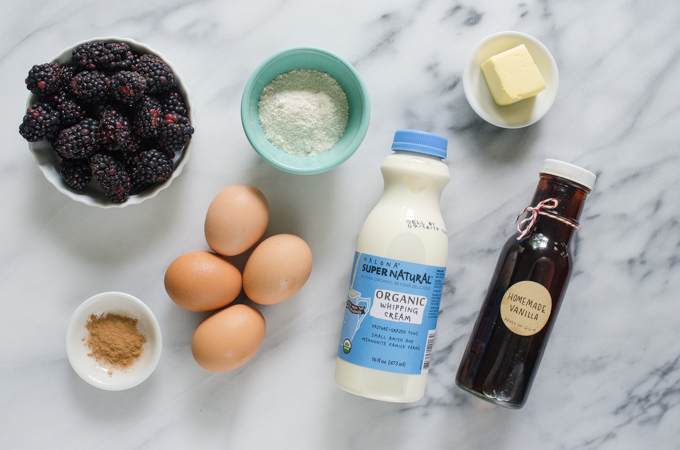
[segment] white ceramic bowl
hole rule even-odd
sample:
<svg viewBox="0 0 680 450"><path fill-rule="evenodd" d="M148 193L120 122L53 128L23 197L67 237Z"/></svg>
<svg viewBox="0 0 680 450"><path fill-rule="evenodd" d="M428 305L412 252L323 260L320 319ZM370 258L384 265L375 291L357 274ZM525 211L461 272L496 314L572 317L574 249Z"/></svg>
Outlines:
<svg viewBox="0 0 680 450"><path fill-rule="evenodd" d="M66 350L68 359L75 372L84 380L91 385L101 389L113 391L129 389L139 384L148 378L154 370L160 358L162 345L161 331L157 321L151 310L140 300L128 294L117 292L106 292L91 297L78 307L71 318L66 333ZM86 343L88 334L86 325L91 315L99 316L108 312L115 313L137 319L137 329L146 339L141 356L135 363L125 370L112 368L101 364L94 358L88 355L90 350Z"/></svg>
<svg viewBox="0 0 680 450"><path fill-rule="evenodd" d="M108 199L95 180L91 182L83 189L79 191L70 188L62 181L59 170L60 158L47 141L45 140L28 144L38 166L46 178L56 189L74 200L92 206L104 208L121 208L129 205L138 204L157 195L161 191L169 187L172 181L180 175L190 156L192 139L186 146L183 151L178 153L174 160L175 170L169 179L162 183L154 185L141 193L136 195L131 195L125 203L115 204ZM114 37L96 37L76 43L60 52L52 61L62 64L69 64L73 48L90 41L119 42L127 43L135 52L154 54L163 60L172 70L174 74L174 80L178 90L183 96L187 107L190 122L194 126L193 105L189 91L185 85L181 76L173 65L158 52L145 45L132 40L113 36ZM30 94L27 101L26 109L39 100L34 94Z"/></svg>
<svg viewBox="0 0 680 450"><path fill-rule="evenodd" d="M484 120L494 125L504 128L522 128L533 124L542 118L552 106L556 97L559 83L558 69L554 59L546 47L536 39L524 33L513 31L507 31L494 34L482 40L471 52L465 66L463 76L464 91L471 108ZM534 98L523 100L509 106L500 106L495 103L487 84L480 66L485 61L490 57L522 44L526 46L541 74L544 79L546 88Z"/></svg>

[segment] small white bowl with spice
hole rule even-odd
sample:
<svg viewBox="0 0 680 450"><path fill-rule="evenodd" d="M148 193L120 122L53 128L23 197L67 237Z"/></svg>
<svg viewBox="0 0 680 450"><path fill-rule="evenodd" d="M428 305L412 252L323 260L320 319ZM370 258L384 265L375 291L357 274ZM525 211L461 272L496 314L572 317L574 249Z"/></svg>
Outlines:
<svg viewBox="0 0 680 450"><path fill-rule="evenodd" d="M66 350L68 359L73 369L84 381L100 389L113 391L129 389L141 383L149 377L154 370L160 358L162 343L160 327L153 313L142 301L128 294L117 292L105 292L91 297L78 307L71 318L66 333Z"/></svg>

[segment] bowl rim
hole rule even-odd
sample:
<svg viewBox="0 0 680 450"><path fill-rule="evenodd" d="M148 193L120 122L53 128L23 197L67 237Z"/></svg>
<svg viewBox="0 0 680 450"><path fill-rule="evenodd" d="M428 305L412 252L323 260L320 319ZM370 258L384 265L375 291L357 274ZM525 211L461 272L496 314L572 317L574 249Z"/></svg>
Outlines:
<svg viewBox="0 0 680 450"><path fill-rule="evenodd" d="M64 184L60 177L50 177L45 166L40 163L39 150L35 148L38 144L42 144L47 141L28 142L28 146L36 164L46 179L51 184L60 192L75 201L104 209L117 208L122 208L132 205L136 205L156 196L160 192L169 187L173 180L181 174L191 155L193 137L184 148L171 177L167 180L139 194L131 195L126 202L122 203L100 203L94 198L71 189ZM95 41L114 42L123 42L129 45L138 52L151 53L161 59L172 69L177 88L184 94L184 100L188 110L188 115L191 125L195 124L194 115L194 106L190 92L183 78L173 65L163 55L146 44L137 41L133 39L114 36L96 37L80 41L64 49L54 56L50 61L55 62L72 53L73 49L86 43ZM30 92L25 107L30 107L38 100L38 96ZM58 165L55 169L58 176L59 170Z"/></svg>
<svg viewBox="0 0 680 450"><path fill-rule="evenodd" d="M138 385L147 379L154 371L160 359L162 348L162 335L157 319L149 307L143 302L132 295L116 291L110 291L97 294L89 298L79 305L72 315L66 330L65 339L67 358L71 366L78 376L89 384L100 389L112 391L126 390ZM117 301L121 305L132 304L141 311L144 317L151 326L154 337L155 344L152 350L151 359L146 369L136 372L136 376L124 382L105 384L97 383L89 376L90 372L78 363L76 356L80 353L72 344L72 336L77 333L82 325L82 316L90 309L99 303L109 300Z"/></svg>
<svg viewBox="0 0 680 450"><path fill-rule="evenodd" d="M250 76L244 88L241 103L241 122L247 138L254 150L266 161L273 166L288 173L310 175L322 173L333 169L347 160L357 151L364 139L370 123L370 100L366 86L358 71L347 60L332 52L321 48L310 46L297 46L281 50L269 56L257 66ZM322 54L332 58L348 69L357 83L363 100L362 117L356 134L355 143L351 146L352 150L343 152L335 158L321 165L310 167L292 167L281 163L271 158L268 153L262 150L254 137L255 132L245 117L249 117L249 97L257 78L262 72L267 67L274 61L287 54L299 51ZM296 158L305 159L310 157L291 155Z"/></svg>
<svg viewBox="0 0 680 450"><path fill-rule="evenodd" d="M463 86L465 95L468 102L472 109L483 119L491 124L502 128L511 129L523 128L531 125L537 122L544 117L551 108L556 98L559 85L559 73L557 65L554 58L551 53L544 44L534 37L525 33L517 31L501 31L490 35L481 40L472 50L469 54L463 72ZM549 64L553 81L550 86L546 86L546 90L538 95L548 94L548 101L543 104L541 109L536 115L530 116L527 121L513 125L498 120L487 112L479 98L477 93L472 89L471 82L473 75L478 74L477 69L481 72L481 68L473 68L473 62L478 53L489 43L493 41L505 37L515 37L529 42L537 47L547 59Z"/></svg>

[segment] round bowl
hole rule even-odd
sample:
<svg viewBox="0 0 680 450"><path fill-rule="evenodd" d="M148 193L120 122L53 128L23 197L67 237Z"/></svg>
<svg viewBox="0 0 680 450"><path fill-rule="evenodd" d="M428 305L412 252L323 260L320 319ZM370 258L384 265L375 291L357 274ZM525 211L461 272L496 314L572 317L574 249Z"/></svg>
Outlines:
<svg viewBox="0 0 680 450"><path fill-rule="evenodd" d="M558 69L554 59L546 47L536 39L524 33L513 31L507 31L491 35L484 39L473 49L468 58L464 69L463 78L464 91L469 104L476 113L487 122L502 128L522 128L533 124L542 118L549 110L553 104L556 97L559 83ZM522 44L526 46L541 74L545 82L545 89L535 97L523 100L508 106L499 106L494 101L480 66L485 61L490 57Z"/></svg>
<svg viewBox="0 0 680 450"><path fill-rule="evenodd" d="M107 292L93 296L80 305L71 317L66 334L66 350L68 359L75 372L85 381L91 385L101 389L113 391L129 389L139 384L148 378L154 370L160 358L162 345L161 331L157 321L151 310L140 300L128 294L117 292ZM146 339L141 356L135 363L126 369L115 369L101 364L94 358L88 355L90 350L86 343L88 332L85 326L91 315L100 316L106 312L116 313L138 320L137 329Z"/></svg>
<svg viewBox="0 0 680 450"><path fill-rule="evenodd" d="M29 148L32 153L39 168L48 181L60 192L74 200L88 205L104 208L120 208L141 203L147 199L154 197L161 191L169 187L172 181L180 175L190 156L192 139L188 142L183 151L178 153L174 160L175 170L169 179L162 183L154 185L141 193L136 195L131 195L126 202L118 204L112 203L94 180L81 190L76 190L69 187L62 181L59 170L61 159L46 140L28 143ZM69 64L73 48L90 41L123 42L129 45L133 51L152 54L160 58L172 69L176 86L179 92L183 95L191 124L194 125L193 106L190 94L181 76L173 65L159 53L146 45L130 39L111 36L113 37L97 37L76 43L60 52L52 61L61 64ZM26 105L27 108L34 104L39 98L30 92Z"/></svg>
<svg viewBox="0 0 680 450"><path fill-rule="evenodd" d="M363 140L368 128L370 116L370 104L367 90L357 71L345 59L325 50L308 47L296 47L279 52L269 57L257 67L246 84L242 98L241 109L241 117L244 130L249 141L258 154L273 166L290 173L301 174L317 174L333 169L349 158L356 151ZM264 87L278 76L296 69L309 69L327 73L337 81L346 94L349 108L348 123L344 133L337 143L329 150L316 156L306 157L289 154L275 147L266 137L259 123L259 100Z"/></svg>

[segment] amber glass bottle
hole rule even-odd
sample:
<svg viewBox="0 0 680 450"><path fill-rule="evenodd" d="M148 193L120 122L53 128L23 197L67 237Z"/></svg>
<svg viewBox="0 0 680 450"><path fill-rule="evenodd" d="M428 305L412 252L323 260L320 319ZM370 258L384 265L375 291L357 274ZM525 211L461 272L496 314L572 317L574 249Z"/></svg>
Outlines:
<svg viewBox="0 0 680 450"><path fill-rule="evenodd" d="M521 408L525 403L568 284L572 266L570 241L576 231L586 197L593 187L595 175L588 171L561 161L546 160L540 173L540 180L532 201L528 218L521 222L517 232L504 245L479 315L458 371L456 382L463 389L494 404L510 408Z"/></svg>

